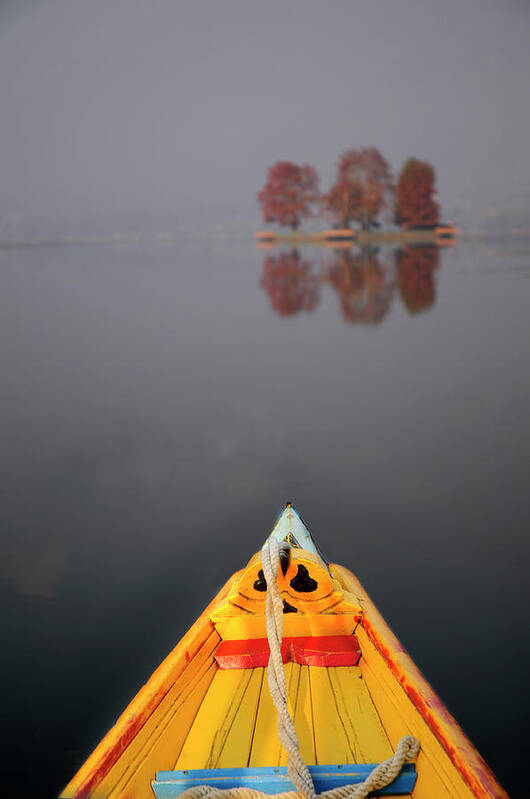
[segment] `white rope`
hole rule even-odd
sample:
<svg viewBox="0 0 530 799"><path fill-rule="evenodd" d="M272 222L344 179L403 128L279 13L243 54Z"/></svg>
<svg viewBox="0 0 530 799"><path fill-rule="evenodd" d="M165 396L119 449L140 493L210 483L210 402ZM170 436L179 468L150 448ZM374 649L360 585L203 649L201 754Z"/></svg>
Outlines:
<svg viewBox="0 0 530 799"><path fill-rule="evenodd" d="M287 690L281 652L283 624L283 603L277 581L281 546L274 537L270 537L262 548L262 566L267 585L266 600L266 625L270 651L268 670L268 683L271 696L278 712L278 736L288 756L288 774L296 790L274 794L272 799L316 799L316 793L311 775L301 756L296 731L287 706ZM318 799L364 799L371 792L387 786L398 776L404 763L414 761L419 753L420 742L409 734L400 740L392 757L376 766L362 783L337 787L319 794ZM206 784L188 789L181 794L181 799L271 799L271 795L248 787L220 789Z"/></svg>
<svg viewBox="0 0 530 799"><path fill-rule="evenodd" d="M281 651L283 624L283 603L277 581L280 547L276 539L272 537L266 541L262 551L262 566L267 585L266 600L266 627L270 650L268 673L269 690L278 713L278 736L288 756L288 774L303 799L315 799L316 793L310 773L301 756L296 730L287 705L287 691Z"/></svg>

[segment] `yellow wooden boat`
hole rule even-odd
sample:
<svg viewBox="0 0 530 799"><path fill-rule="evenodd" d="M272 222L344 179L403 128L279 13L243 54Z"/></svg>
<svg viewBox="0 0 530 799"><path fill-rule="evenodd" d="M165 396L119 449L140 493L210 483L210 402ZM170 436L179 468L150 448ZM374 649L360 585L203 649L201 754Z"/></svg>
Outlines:
<svg viewBox="0 0 530 799"><path fill-rule="evenodd" d="M403 795L420 799L459 799L507 797L505 791L399 643L354 575L342 566L326 563L294 508L287 504L270 535L274 540L289 543L290 549L283 548L277 584L283 603L283 636L281 647L288 698L288 708L294 721L300 750L318 792L340 784L360 783L376 764L391 758L403 735L413 735L422 746L415 762L404 765L398 777L376 795ZM235 573L150 678L60 795L66 799L147 799L180 796L183 791L200 784L221 787L256 786L270 795L293 787L286 772L287 757L276 732L276 712L267 683L269 649L265 609L268 590L259 553L243 569Z"/></svg>

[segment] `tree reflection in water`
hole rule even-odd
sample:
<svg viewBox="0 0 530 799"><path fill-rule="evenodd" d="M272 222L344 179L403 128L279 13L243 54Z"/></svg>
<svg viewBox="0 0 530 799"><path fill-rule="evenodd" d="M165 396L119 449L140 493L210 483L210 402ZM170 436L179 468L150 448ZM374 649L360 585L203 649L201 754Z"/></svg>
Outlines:
<svg viewBox="0 0 530 799"><path fill-rule="evenodd" d="M314 311L319 304L321 285L329 284L339 296L343 319L350 324L379 325L390 310L397 285L401 300L408 311L413 314L434 307L436 287L434 274L440 263L440 252L436 246L405 246L397 250L387 249L380 251L368 248L360 249L336 249L325 257L302 258L298 250L265 256L260 284L269 296L272 309L281 316L289 316L304 311Z"/></svg>
<svg viewBox="0 0 530 799"><path fill-rule="evenodd" d="M297 249L288 253L284 252L274 256L265 256L260 286L268 293L273 310L281 316L293 315L303 310L310 312L315 310L319 302L320 296L320 282L319 275L313 272L311 261L302 259Z"/></svg>
<svg viewBox="0 0 530 799"><path fill-rule="evenodd" d="M439 249L435 246L423 246L419 247L406 247L396 252L396 267L397 281L401 300L409 312L414 314L432 307L435 303L435 296L436 290L434 274L439 265Z"/></svg>
<svg viewBox="0 0 530 799"><path fill-rule="evenodd" d="M335 255L331 263L323 268L323 277L339 295L343 318L347 323L379 324L389 311L394 290L394 280L392 271L385 268L378 258L376 251L366 249L357 254L344 250Z"/></svg>

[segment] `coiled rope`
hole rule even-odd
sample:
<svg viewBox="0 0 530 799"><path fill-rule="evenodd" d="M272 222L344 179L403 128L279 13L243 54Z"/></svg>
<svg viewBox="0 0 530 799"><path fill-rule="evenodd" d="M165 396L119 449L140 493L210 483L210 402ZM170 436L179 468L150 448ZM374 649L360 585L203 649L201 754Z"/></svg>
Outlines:
<svg viewBox="0 0 530 799"><path fill-rule="evenodd" d="M296 790L275 794L273 799L316 799L316 793L311 775L301 756L295 727L288 710L287 699L287 690L281 652L283 624L283 603L277 581L281 548L285 546L271 536L265 543L262 550L262 567L267 585L266 600L266 627L270 650L268 669L268 683L270 693L278 713L278 736L288 756L287 772ZM376 766L362 783L337 787L319 794L319 799L364 799L371 792L385 787L397 777L404 763L414 761L419 753L420 743L414 736L407 735L400 740L392 757ZM221 789L205 784L187 789L181 795L181 799L271 799L271 795L248 787Z"/></svg>

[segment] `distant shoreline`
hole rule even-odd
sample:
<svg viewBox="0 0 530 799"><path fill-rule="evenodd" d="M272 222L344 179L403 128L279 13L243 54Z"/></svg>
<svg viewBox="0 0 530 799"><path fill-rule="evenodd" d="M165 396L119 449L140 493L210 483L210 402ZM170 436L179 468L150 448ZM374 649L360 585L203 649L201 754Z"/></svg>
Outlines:
<svg viewBox="0 0 530 799"><path fill-rule="evenodd" d="M181 241L198 241L209 240L236 241L247 246L254 241L257 246L264 249L283 244L288 245L321 246L333 248L375 244L389 245L402 243L433 244L432 238L412 239L410 233L406 239L400 231L374 231L366 234L370 239L361 234L357 237L343 240L328 240L323 238L321 233L300 233L293 237L287 234L280 234L274 240L260 242L255 239L250 226L244 230L234 231L208 229L163 231L157 232L126 230L95 235L80 235L76 236L59 232L48 236L29 232L23 235L0 234L0 254L23 248L96 246L101 247L126 247L149 244L168 247ZM467 242L496 242L505 240L512 242L520 241L526 254L530 236L530 229L489 230L465 229L460 232L459 237L448 240L449 245Z"/></svg>
<svg viewBox="0 0 530 799"><path fill-rule="evenodd" d="M308 243L323 244L327 246L350 246L354 244L364 244L400 242L422 244L449 245L457 243L459 230L456 226L448 225L429 229L356 231L347 229L339 230L331 230L303 233L299 232L285 233L277 233L270 231L259 231L254 235L257 245L266 247L273 246L277 243Z"/></svg>

